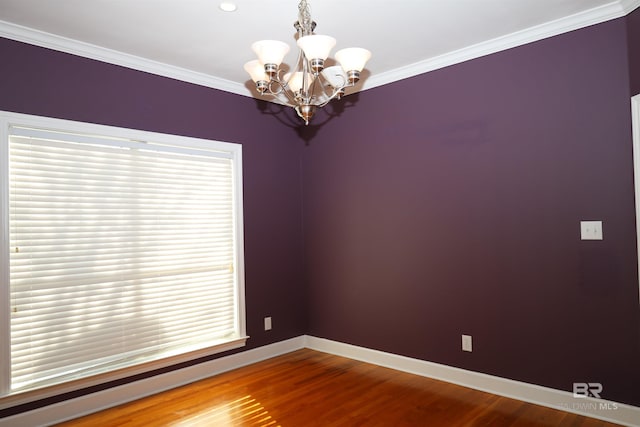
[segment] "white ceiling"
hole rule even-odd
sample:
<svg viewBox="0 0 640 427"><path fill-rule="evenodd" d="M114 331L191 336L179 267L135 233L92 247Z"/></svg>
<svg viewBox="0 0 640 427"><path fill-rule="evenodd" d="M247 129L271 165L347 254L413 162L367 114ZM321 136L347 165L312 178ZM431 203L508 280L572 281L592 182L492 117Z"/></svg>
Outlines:
<svg viewBox="0 0 640 427"><path fill-rule="evenodd" d="M251 95L252 82L242 68L244 63L254 58L250 45L261 38L286 41L293 49L284 61L292 65L296 58L293 22L297 19L298 0L235 0L237 11L230 13L219 9L220 0L0 0L0 36L179 79L244 95ZM455 63L626 15L640 5L640 0L308 0L317 25L316 33L331 35L338 40L336 49L354 46L367 48L373 52L359 85L361 89L375 87Z"/></svg>

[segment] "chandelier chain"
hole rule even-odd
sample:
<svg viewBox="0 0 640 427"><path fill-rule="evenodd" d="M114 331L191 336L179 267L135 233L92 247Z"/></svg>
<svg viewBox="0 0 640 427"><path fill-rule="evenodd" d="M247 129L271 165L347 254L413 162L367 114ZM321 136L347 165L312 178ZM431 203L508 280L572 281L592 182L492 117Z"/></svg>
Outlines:
<svg viewBox="0 0 640 427"><path fill-rule="evenodd" d="M302 35L312 35L315 25L311 17L311 12L310 7L306 0L301 0L298 6L299 11L298 22L301 27Z"/></svg>

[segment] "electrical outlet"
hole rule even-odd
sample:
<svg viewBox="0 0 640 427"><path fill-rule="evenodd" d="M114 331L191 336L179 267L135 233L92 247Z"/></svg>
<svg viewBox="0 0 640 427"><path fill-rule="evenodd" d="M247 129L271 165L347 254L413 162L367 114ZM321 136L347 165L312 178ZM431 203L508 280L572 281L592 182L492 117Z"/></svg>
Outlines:
<svg viewBox="0 0 640 427"><path fill-rule="evenodd" d="M581 231L581 240L603 240L603 236L602 221L580 221Z"/></svg>
<svg viewBox="0 0 640 427"><path fill-rule="evenodd" d="M272 329L272 318L270 317L265 317L264 320L264 330L267 331Z"/></svg>
<svg viewBox="0 0 640 427"><path fill-rule="evenodd" d="M463 351L472 352L472 336L468 335L462 335L462 349Z"/></svg>

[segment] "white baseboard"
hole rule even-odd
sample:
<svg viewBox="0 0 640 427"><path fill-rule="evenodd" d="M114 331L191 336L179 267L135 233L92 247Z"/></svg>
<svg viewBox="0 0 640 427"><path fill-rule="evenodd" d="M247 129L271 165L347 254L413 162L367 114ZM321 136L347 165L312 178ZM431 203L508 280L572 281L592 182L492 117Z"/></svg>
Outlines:
<svg viewBox="0 0 640 427"><path fill-rule="evenodd" d="M300 336L294 338L210 361L80 397L1 419L0 427L27 427L52 425L138 399L244 366L304 348L316 350L455 384L511 398L632 427L640 427L640 408L620 403L590 398L574 398L572 393L539 386L394 354L310 336Z"/></svg>
<svg viewBox="0 0 640 427"><path fill-rule="evenodd" d="M241 367L300 349L304 347L304 336L299 336L291 339L234 354L182 369L170 372L69 400L12 416L0 419L0 427L22 427L45 426L51 425L79 417L148 396Z"/></svg>
<svg viewBox="0 0 640 427"><path fill-rule="evenodd" d="M310 336L306 336L304 346L311 349L362 361L397 370L452 383L482 391L564 411L599 419L632 427L640 427L640 408L625 404L592 398L575 398L572 393L503 378L403 356Z"/></svg>

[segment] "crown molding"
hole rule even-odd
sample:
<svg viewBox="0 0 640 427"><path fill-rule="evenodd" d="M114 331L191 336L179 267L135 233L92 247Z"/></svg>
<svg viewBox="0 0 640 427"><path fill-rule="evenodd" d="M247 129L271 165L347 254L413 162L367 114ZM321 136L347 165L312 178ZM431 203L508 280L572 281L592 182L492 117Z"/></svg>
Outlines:
<svg viewBox="0 0 640 427"><path fill-rule="evenodd" d="M493 39L422 61L400 67L390 71L371 76L362 82L361 91L391 83L459 63L589 26L615 19L626 15L640 6L640 0L617 0L608 4L560 19ZM0 20L0 36L5 38L75 55L187 82L244 96L253 97L253 93L245 85L199 72L151 60L25 27Z"/></svg>
<svg viewBox="0 0 640 427"><path fill-rule="evenodd" d="M624 12L625 15L628 14L637 8L640 7L640 0L619 0L621 7Z"/></svg>
<svg viewBox="0 0 640 427"><path fill-rule="evenodd" d="M132 69L170 78L245 96L252 96L251 92L244 85L199 72L148 59L64 37L59 36L0 20L0 37L71 54Z"/></svg>
<svg viewBox="0 0 640 427"><path fill-rule="evenodd" d="M369 89L463 62L565 33L618 18L626 15L640 6L640 0L619 0L605 5L526 29L493 39L422 61L397 68L391 71L372 76L363 82L363 90Z"/></svg>

